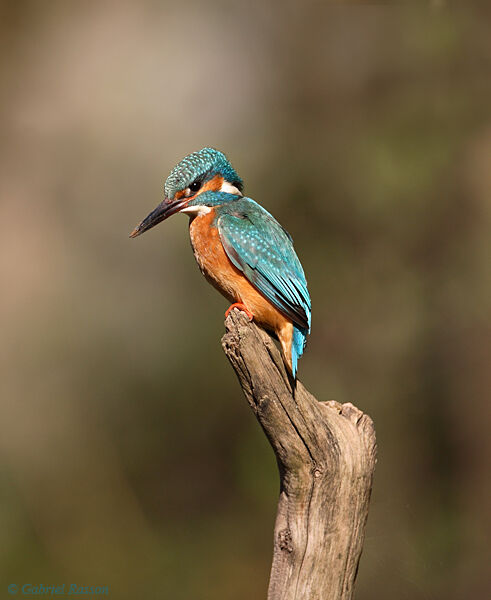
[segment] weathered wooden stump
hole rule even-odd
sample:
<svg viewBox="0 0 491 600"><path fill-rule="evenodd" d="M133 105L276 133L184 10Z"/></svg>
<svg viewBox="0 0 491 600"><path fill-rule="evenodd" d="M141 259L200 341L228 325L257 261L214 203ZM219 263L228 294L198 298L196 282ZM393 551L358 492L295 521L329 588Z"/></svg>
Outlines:
<svg viewBox="0 0 491 600"><path fill-rule="evenodd" d="M238 310L233 310L225 322L227 332L222 339L223 348L236 373L247 400L275 452L280 473L280 494L274 534L274 553L267 600L347 600L353 597L354 584L362 549L376 458L375 430L371 419L350 403L342 405L334 401L319 402L298 381L293 389L279 352L271 338Z"/></svg>

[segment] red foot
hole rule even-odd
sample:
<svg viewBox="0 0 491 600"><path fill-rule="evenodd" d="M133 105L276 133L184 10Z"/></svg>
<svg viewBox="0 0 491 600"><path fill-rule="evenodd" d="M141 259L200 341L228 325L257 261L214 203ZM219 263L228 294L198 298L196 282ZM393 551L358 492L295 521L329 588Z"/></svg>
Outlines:
<svg viewBox="0 0 491 600"><path fill-rule="evenodd" d="M228 317L228 316L233 309L236 308L246 313L250 321L254 320L253 319L253 315L247 308L244 304L240 303L233 303L227 310L225 313L225 318Z"/></svg>

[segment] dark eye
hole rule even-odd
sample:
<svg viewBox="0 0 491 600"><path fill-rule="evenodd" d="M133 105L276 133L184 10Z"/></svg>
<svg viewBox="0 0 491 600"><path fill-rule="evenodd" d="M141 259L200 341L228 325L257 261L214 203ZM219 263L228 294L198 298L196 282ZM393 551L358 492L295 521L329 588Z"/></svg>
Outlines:
<svg viewBox="0 0 491 600"><path fill-rule="evenodd" d="M202 184L201 181L197 180L194 181L194 182L190 184L189 188L191 192L196 192L200 189Z"/></svg>

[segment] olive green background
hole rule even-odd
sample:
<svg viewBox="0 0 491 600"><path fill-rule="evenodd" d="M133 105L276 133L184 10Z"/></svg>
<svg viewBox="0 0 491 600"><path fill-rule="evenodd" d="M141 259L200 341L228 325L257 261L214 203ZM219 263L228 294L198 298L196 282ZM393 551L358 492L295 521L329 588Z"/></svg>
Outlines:
<svg viewBox="0 0 491 600"><path fill-rule="evenodd" d="M324 2L133 2L9 1L0 4L0 509L2 598L9 583L109 585L112 599L242 600L266 597L278 481L274 457L244 399L220 346L226 302L201 278L189 246L186 217L176 216L135 241L127 238L132 228L161 200L165 176L182 156L209 144L226 152L246 184L246 193L265 206L290 231L307 274L313 305L312 335L300 366L300 379L320 399L354 403L374 418L378 436L379 458L357 588L359 600L449 600L490 598L490 439L491 27L490 4L433 2L369 5L329 5Z"/></svg>

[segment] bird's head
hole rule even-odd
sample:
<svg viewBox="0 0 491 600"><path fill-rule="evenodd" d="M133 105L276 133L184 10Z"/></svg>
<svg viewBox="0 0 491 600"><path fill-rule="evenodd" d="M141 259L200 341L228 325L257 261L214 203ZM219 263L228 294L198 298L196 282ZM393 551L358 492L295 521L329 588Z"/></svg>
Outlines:
<svg viewBox="0 0 491 600"><path fill-rule="evenodd" d="M225 198L224 194L242 196L243 183L225 155L221 152L212 148L204 148L187 156L176 165L167 178L164 188L164 200L131 232L130 237L136 237L153 227L170 216L178 212L188 213L192 215L207 211L205 207L216 205L218 198ZM206 193L207 192L222 192L221 195Z"/></svg>

